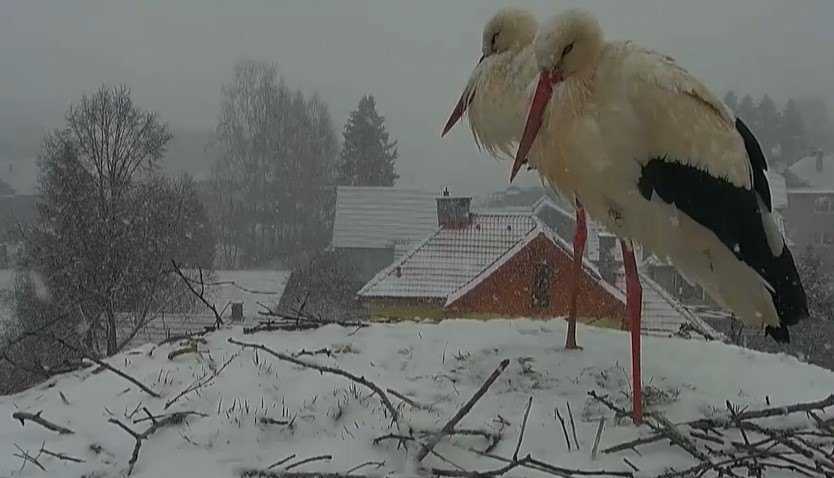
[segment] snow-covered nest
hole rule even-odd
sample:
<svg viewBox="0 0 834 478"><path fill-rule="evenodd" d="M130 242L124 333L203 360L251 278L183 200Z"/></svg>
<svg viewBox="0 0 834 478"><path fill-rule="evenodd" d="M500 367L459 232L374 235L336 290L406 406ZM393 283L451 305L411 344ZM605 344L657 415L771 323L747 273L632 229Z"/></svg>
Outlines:
<svg viewBox="0 0 834 478"><path fill-rule="evenodd" d="M264 468L291 455L297 456L275 470L311 456L332 456L296 467L292 471L346 471L365 462L385 462L380 468L368 466L356 472L394 476L431 475L415 466L419 445L398 449L396 440L373 444L374 438L387 434L440 429L505 358L511 363L458 426L502 434L494 454L512 457L528 397L534 397L520 453L567 468L629 470L620 454L600 454L593 462L589 456L600 416L611 413L586 395L593 389L627 406L629 339L624 332L579 326L579 339L584 351L564 352L564 321L449 320L438 324L378 324L357 330L330 325L314 331L246 334L237 326L205 336L205 343L196 343L201 355L188 353L168 358L181 344L148 345L112 358L108 361L161 395L156 399L114 373L89 368L58 377L20 394L0 398L0 476L124 476L136 440L109 420L116 419L140 433L152 425L143 409L155 415L184 411L204 413L185 417L184 423L160 429L143 441L132 477L237 477L244 468ZM644 338L644 380L655 409L676 423L722 412L726 400L752 408L822 399L834 390L834 374L784 355L764 354L720 343L649 337ZM399 405L401 430L393 428L382 404L370 390L340 376L319 373L228 342L228 338L266 346L280 353L310 352L299 359L344 369L432 408L428 411ZM683 450L658 441L626 456L644 476L654 476L670 466L685 468L694 462ZM485 447L484 438L462 436L441 440L435 450L440 456L470 470L498 469L503 464L466 450ZM607 421L600 448L638 437L641 431L626 421ZM567 402L572 408L580 450L568 451L555 409L565 418ZM74 434L58 434L29 421L22 427L12 417L13 412L41 412L44 419L72 430ZM85 461L77 463L41 454L38 460L48 472L22 461L18 447L36 456L41 447ZM422 461L423 467L454 467L432 454ZM535 471L516 469L512 476L538 476ZM173 400L200 380L208 384ZM331 354L314 353L325 347ZM402 402L389 393L396 406Z"/></svg>

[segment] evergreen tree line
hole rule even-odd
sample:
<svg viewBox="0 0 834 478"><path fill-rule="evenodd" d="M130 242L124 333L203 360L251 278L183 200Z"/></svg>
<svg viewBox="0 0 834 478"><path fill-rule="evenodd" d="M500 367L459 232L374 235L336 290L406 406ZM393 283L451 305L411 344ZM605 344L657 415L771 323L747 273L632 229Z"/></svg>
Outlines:
<svg viewBox="0 0 834 478"><path fill-rule="evenodd" d="M233 79L222 88L220 114L216 130L217 146L220 150L220 158L213 168L209 205L219 240L219 258L222 266L236 268L268 265L279 259L307 254L323 249L330 241L336 185L373 186L393 186L398 176L395 171L396 143L390 139L372 96L362 97L357 109L351 113L344 130L341 150L327 105L317 94L307 97L300 91L290 88L278 74L274 64L244 59L235 65Z"/></svg>
<svg viewBox="0 0 834 478"><path fill-rule="evenodd" d="M781 108L774 101L769 95L765 94L757 101L751 95L747 94L740 98L732 89L724 96L724 101L757 135L771 162L782 167L789 166L799 159L820 149L830 151L834 146L834 125L830 119L828 107L824 100L817 98L789 98Z"/></svg>

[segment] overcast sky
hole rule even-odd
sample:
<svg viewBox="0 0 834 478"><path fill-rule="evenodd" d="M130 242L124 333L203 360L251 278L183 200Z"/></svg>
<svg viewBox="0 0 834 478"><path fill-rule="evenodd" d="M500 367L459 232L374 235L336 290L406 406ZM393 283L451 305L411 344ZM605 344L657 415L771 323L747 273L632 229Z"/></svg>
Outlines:
<svg viewBox="0 0 834 478"><path fill-rule="evenodd" d="M229 79L234 61L241 57L274 61L287 82L308 92L318 91L330 104L338 130L362 94L373 93L381 113L387 117L391 134L400 141L399 167L403 185L436 188L448 184L455 192L484 192L505 187L508 166L478 155L467 128L459 128L444 141L438 135L480 51L481 29L487 18L503 4L524 5L544 18L560 8L581 4L597 13L609 39L630 39L669 54L719 92L734 89L758 95L768 91L780 104L787 96L819 95L834 103L834 0L598 0L572 1L355 0L233 1L207 0L82 1L0 0L0 99L40 111L63 111L67 104L103 82L128 83L141 104L158 112L175 127L193 130L214 128L221 84Z"/></svg>

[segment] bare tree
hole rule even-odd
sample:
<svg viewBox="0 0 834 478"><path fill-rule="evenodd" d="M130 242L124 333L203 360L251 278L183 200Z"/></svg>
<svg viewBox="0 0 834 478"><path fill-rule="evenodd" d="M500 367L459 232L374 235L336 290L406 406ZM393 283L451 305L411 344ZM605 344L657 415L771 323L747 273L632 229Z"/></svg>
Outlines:
<svg viewBox="0 0 834 478"><path fill-rule="evenodd" d="M178 283L169 264L172 258L189 265L213 258L195 251L206 251L197 243L213 240L200 231L210 228L192 182L187 179L173 181L156 176L154 172L172 135L155 113L145 111L133 103L128 88L123 87L102 87L69 109L66 127L52 133L45 140L41 158L40 194L35 222L25 241L25 266L39 274L47 294L40 298L77 322L87 348L93 355L102 343L107 356L116 353L161 309L175 297L172 287Z"/></svg>

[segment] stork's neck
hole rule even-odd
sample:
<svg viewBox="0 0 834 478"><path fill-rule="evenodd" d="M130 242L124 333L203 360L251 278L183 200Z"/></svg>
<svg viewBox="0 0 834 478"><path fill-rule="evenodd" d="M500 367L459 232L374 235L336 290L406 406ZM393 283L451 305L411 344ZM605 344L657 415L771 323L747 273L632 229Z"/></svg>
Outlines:
<svg viewBox="0 0 834 478"><path fill-rule="evenodd" d="M559 98L558 102L561 115L569 119L575 118L580 116L584 113L586 105L593 95L596 72L595 68L587 72L578 73L565 80L560 86L559 91Z"/></svg>

